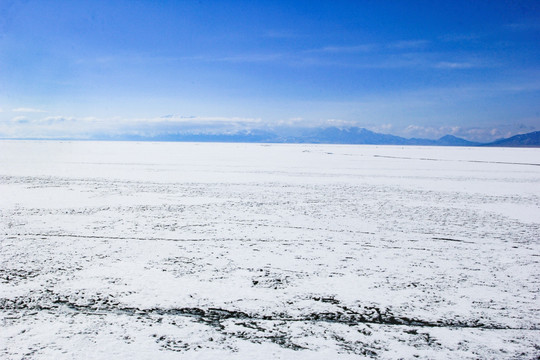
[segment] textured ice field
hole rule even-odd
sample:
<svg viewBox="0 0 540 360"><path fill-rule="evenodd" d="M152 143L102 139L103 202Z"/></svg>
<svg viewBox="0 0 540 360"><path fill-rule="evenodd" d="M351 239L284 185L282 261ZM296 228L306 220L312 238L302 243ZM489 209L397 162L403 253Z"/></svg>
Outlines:
<svg viewBox="0 0 540 360"><path fill-rule="evenodd" d="M537 359L540 355L540 149L523 149L308 145L0 141L0 358L11 359L270 359L397 358L448 359Z"/></svg>

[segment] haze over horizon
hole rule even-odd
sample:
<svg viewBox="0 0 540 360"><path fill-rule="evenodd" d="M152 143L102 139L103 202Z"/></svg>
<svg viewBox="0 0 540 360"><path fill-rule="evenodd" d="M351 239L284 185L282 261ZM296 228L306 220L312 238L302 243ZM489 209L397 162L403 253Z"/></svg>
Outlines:
<svg viewBox="0 0 540 360"><path fill-rule="evenodd" d="M540 4L536 1L460 1L446 2L296 1L292 2L204 1L183 2L171 1L29 1L1 1L0 7L0 138L92 138L98 135L126 134L144 136L187 132L216 134L289 127L363 127L373 131L407 137L438 138L449 133L469 140L484 142L540 129Z"/></svg>

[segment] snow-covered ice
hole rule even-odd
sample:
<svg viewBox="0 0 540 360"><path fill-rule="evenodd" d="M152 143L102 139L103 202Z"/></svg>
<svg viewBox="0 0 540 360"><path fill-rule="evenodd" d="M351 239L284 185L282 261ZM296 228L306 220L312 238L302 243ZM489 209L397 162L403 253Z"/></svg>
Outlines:
<svg viewBox="0 0 540 360"><path fill-rule="evenodd" d="M35 358L73 359L135 359L204 358L258 359L401 358L446 359L539 358L540 350L540 149L467 148L372 146L33 141L1 141L0 152L0 357L10 359Z"/></svg>

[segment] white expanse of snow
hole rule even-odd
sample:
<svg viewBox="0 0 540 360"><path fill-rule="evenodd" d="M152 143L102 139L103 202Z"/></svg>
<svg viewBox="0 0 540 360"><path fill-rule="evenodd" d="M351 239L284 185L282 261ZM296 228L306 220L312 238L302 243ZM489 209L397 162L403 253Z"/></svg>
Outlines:
<svg viewBox="0 0 540 360"><path fill-rule="evenodd" d="M36 141L0 141L0 358L109 359L229 358L234 359L422 358L445 359L539 358L540 354L540 149L368 146Z"/></svg>

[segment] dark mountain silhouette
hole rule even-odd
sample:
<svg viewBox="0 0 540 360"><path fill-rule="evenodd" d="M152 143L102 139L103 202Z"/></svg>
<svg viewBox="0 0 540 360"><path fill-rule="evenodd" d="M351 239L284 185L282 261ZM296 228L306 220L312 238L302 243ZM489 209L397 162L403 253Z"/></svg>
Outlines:
<svg viewBox="0 0 540 360"><path fill-rule="evenodd" d="M473 142L451 135L446 135L437 140L437 145L446 146L476 146L481 144L477 142Z"/></svg>
<svg viewBox="0 0 540 360"><path fill-rule="evenodd" d="M342 129L334 127L325 128L307 129L296 136L285 137L283 142L300 143L324 143L347 144L377 144L400 145L407 145L409 140L398 136L376 133L363 128L358 128L354 127Z"/></svg>
<svg viewBox="0 0 540 360"><path fill-rule="evenodd" d="M540 131L536 131L530 133L517 135L504 139L500 139L493 142L487 144L483 144L483 146L506 147L540 147Z"/></svg>
<svg viewBox="0 0 540 360"><path fill-rule="evenodd" d="M340 129L335 127L318 129L307 129L294 136L286 136L279 138L279 142L302 143L317 143L340 144L359 144L382 145L420 145L443 146L475 146L480 143L471 142L451 135L447 135L437 140L414 138L409 139L398 136L378 133L362 128L353 127Z"/></svg>

